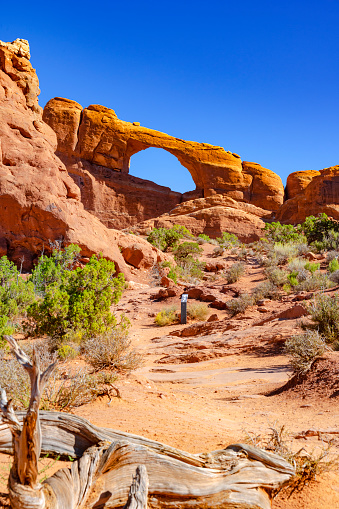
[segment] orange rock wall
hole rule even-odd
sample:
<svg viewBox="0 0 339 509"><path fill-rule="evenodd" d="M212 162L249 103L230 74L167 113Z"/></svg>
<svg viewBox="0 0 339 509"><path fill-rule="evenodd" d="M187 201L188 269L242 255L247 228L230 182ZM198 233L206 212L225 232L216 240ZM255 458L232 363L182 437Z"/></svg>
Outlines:
<svg viewBox="0 0 339 509"><path fill-rule="evenodd" d="M0 43L0 255L7 255L19 264L23 261L24 268L29 269L42 250L49 251L51 242L62 239L65 244L76 243L81 246L83 256L87 257L94 253L102 252L104 256L114 261L118 270L124 272L129 279L131 272L120 251L131 245L131 237L116 230L107 229L98 219L84 209L79 188L69 175L65 166L55 154L57 143L55 132L42 120L42 108L38 106L39 83L36 74L29 61L29 47L27 41L18 40L13 43ZM151 266L160 254L143 239L136 239L132 247L133 253L142 253L142 259L138 262L140 266Z"/></svg>
<svg viewBox="0 0 339 509"><path fill-rule="evenodd" d="M303 222L307 216L312 215L316 216L323 212L339 221L339 165L328 168L324 169L319 172L315 172L308 185L292 198L287 200L277 212L276 219L282 222L295 224Z"/></svg>

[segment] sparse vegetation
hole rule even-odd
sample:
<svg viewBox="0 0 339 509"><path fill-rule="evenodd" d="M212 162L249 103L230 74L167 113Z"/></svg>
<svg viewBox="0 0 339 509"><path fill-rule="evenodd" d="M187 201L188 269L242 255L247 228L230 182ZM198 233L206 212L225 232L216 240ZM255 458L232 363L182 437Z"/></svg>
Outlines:
<svg viewBox="0 0 339 509"><path fill-rule="evenodd" d="M231 234L227 232L223 232L221 237L219 237L216 239L219 244L221 248L227 249L231 249L231 248L239 245L239 240L237 236L233 234Z"/></svg>
<svg viewBox="0 0 339 509"><path fill-rule="evenodd" d="M234 283L236 282L244 275L245 271L245 264L241 262L237 262L233 264L229 267L229 268L225 273L225 278L228 284Z"/></svg>
<svg viewBox="0 0 339 509"><path fill-rule="evenodd" d="M252 296L247 293L243 293L240 297L232 299L233 300L228 301L226 305L229 312L232 317L238 314L243 313L246 309L254 304L254 301Z"/></svg>
<svg viewBox="0 0 339 509"><path fill-rule="evenodd" d="M335 294L334 296L326 295L325 292L317 295L312 303L308 307L312 319L318 332L323 336L324 336L327 342L332 343L338 340L339 332L339 295Z"/></svg>
<svg viewBox="0 0 339 509"><path fill-rule="evenodd" d="M315 481L318 475L322 473L337 469L338 465L338 459L337 455L331 454L333 443L323 444L318 452L307 452L304 447L299 448L295 451L293 447L293 435L287 431L285 425L280 425L276 422L270 424L268 433L262 435L251 432L246 432L246 441L257 447L259 447L282 457L290 463L295 468L296 472L289 482L274 493L274 498L280 491L286 491L289 497L295 492L299 492L311 482Z"/></svg>
<svg viewBox="0 0 339 509"><path fill-rule="evenodd" d="M279 289L275 284L268 280L266 280L256 286L253 291L252 296L254 303L256 303L260 300L265 299L278 300L280 297L280 293Z"/></svg>
<svg viewBox="0 0 339 509"><path fill-rule="evenodd" d="M179 225L175 225L171 228L154 228L147 237L147 241L159 249L165 251L174 250L178 245L181 238L187 237L192 238L193 236L186 227Z"/></svg>
<svg viewBox="0 0 339 509"><path fill-rule="evenodd" d="M187 313L188 317L194 320L205 320L209 314L210 310L208 306L205 302L195 302L189 301L187 307Z"/></svg>
<svg viewBox="0 0 339 509"><path fill-rule="evenodd" d="M142 357L135 350L131 348L131 341L129 338L129 321L123 317L122 321L114 328L99 335L85 341L82 346L82 351L87 362L96 370L109 369L118 372L127 373L139 367L142 363Z"/></svg>
<svg viewBox="0 0 339 509"><path fill-rule="evenodd" d="M325 341L324 337L319 334L318 330L306 330L303 334L295 335L288 339L285 344L285 352L289 355L291 364L293 369L293 374L299 375L304 373L309 370L314 360L323 355L328 348Z"/></svg>
<svg viewBox="0 0 339 509"><path fill-rule="evenodd" d="M178 314L177 307L175 306L171 306L163 309L156 315L155 320L156 325L161 326L171 325L172 324L177 322L178 320Z"/></svg>

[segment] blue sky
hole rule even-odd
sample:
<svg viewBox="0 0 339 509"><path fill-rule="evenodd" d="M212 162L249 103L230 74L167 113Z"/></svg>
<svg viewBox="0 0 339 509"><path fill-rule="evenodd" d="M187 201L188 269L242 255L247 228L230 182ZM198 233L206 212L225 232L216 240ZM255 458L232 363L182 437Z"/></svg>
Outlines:
<svg viewBox="0 0 339 509"><path fill-rule="evenodd" d="M339 0L305 1L195 1L97 1L19 2L1 4L0 40L11 41L18 37L30 40L31 61L38 73L41 88L40 103L42 107L51 97L60 96L76 100L85 107L91 104L102 104L114 109L119 117L185 139L214 144L239 154L243 160L255 161L279 174L284 182L291 171L325 168L339 163L338 139L339 129ZM131 173L183 192L195 188L190 175L172 155L158 149L148 149L131 158Z"/></svg>

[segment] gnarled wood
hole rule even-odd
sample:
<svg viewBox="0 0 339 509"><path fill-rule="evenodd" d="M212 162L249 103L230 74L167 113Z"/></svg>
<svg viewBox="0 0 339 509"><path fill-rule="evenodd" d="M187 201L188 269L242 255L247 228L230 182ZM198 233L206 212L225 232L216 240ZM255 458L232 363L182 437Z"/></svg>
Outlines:
<svg viewBox="0 0 339 509"><path fill-rule="evenodd" d="M31 400L27 414L20 413L16 417L2 390L0 402L4 422L0 427L0 450L8 452L12 450L16 459L10 474L9 484L11 504L14 509L92 509L124 507L130 509L146 509L148 492L150 496L148 506L152 509L161 507L189 509L198 505L207 508L267 509L271 508L269 492L288 482L294 471L290 464L278 456L245 444L231 445L225 449L209 453L191 454L143 437L94 426L87 421L76 416L54 412L39 412L38 407L44 385L54 366L50 366L41 376L37 357L33 355L33 365L11 338L11 345L19 361L30 374L32 390ZM62 468L40 486L36 481L38 454L40 450L77 457L71 468ZM12 447L10 440L12 434Z"/></svg>
<svg viewBox="0 0 339 509"><path fill-rule="evenodd" d="M148 488L149 482L147 472L145 465L139 465L136 470L136 473L131 486L127 503L123 509L147 509L147 504Z"/></svg>

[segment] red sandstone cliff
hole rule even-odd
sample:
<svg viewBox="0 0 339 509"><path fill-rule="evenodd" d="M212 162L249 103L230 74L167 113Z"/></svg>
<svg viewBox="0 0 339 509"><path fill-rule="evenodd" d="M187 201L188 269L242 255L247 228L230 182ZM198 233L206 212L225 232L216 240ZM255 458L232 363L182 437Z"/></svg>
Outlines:
<svg viewBox="0 0 339 509"><path fill-rule="evenodd" d="M13 43L0 43L0 255L6 254L12 259L18 262L24 258L24 268L30 268L36 257L41 253L42 249L49 250L49 243L61 239L66 243L77 243L82 247L82 256L89 256L94 253L102 252L104 256L114 261L119 271L123 271L129 277L130 271L120 251L131 244L130 237L120 232L108 229L96 218L85 210L80 200L80 190L69 175L65 166L55 154L57 143L55 132L42 119L42 110L38 104L39 85L37 76L29 61L29 47L27 41L18 39ZM145 241L139 240L134 243L134 252L143 252L142 259L137 262L139 266L152 264L159 254Z"/></svg>

